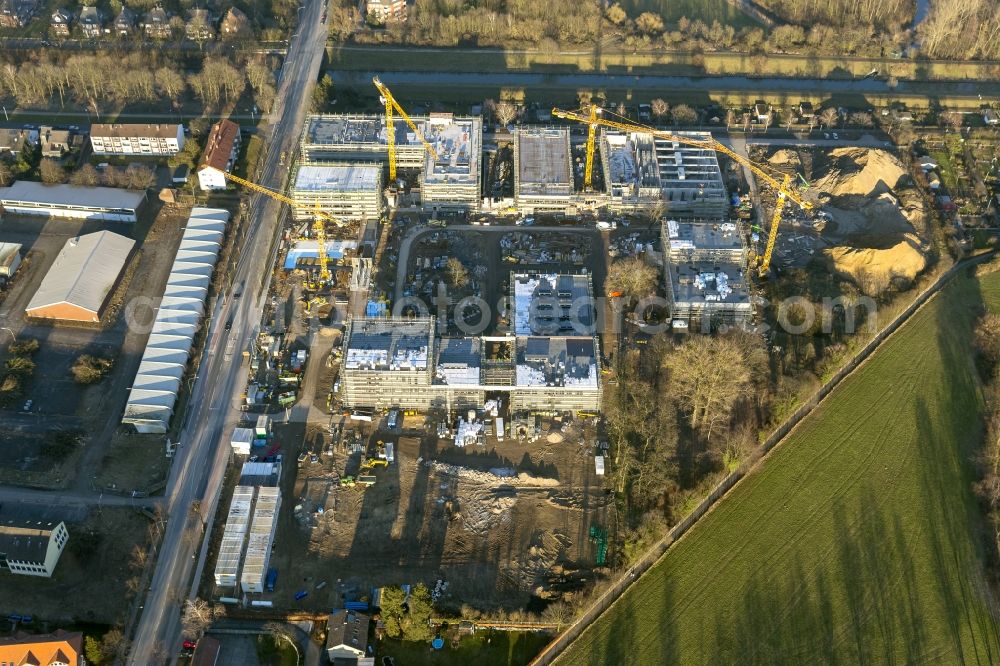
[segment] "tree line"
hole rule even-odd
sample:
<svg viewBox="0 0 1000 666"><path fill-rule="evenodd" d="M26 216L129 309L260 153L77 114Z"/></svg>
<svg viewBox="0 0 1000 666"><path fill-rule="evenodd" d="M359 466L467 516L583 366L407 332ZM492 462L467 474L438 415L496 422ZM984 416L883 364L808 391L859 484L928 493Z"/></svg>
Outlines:
<svg viewBox="0 0 1000 666"><path fill-rule="evenodd" d="M977 460L979 473L974 489L985 515L987 526L987 563L994 585L1000 585L1000 380L1000 315L988 313L981 318L975 331L976 364L986 385L986 426L985 441Z"/></svg>
<svg viewBox="0 0 1000 666"><path fill-rule="evenodd" d="M8 98L21 107L58 105L61 109L70 104L96 111L132 103L170 102L176 110L184 100L193 97L210 109L237 100L249 87L260 109L268 109L276 96L272 61L261 56L227 58L222 56L206 56L196 71L185 71L178 62L154 58L138 53L106 53L64 55L48 51L40 56L19 62L8 60L0 64L0 98Z"/></svg>

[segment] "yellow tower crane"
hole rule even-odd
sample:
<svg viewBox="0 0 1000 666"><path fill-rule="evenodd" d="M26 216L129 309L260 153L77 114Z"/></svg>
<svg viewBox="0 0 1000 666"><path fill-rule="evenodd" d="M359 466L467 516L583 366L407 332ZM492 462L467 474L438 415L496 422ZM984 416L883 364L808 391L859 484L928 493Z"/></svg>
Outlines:
<svg viewBox="0 0 1000 666"><path fill-rule="evenodd" d="M595 152L595 146L597 123L597 117L601 112L601 108L594 104L590 104L589 111L588 132L586 158L584 180L584 191L588 192L592 191L593 160Z"/></svg>
<svg viewBox="0 0 1000 666"><path fill-rule="evenodd" d="M403 118L427 151L437 160L438 156L432 145L426 141L416 125L402 107L397 102L389 89L377 77L373 77L373 83L378 90L385 108L385 121L389 168L389 181L395 185L397 169L397 164L395 140L395 128L393 118L394 112Z"/></svg>
<svg viewBox="0 0 1000 666"><path fill-rule="evenodd" d="M590 130L587 147L587 170L585 174L585 188L588 184L595 146L592 138L595 126L600 126L618 129L628 132L640 132L682 144L722 153L750 170L757 176L777 190L778 194L765 249L758 266L759 275L765 276L768 272L775 245L783 208L789 199L805 210L811 209L814 205L800 197L791 186L792 175L777 172L776 176L768 172L770 166L752 161L712 138L706 140L683 136L635 123L610 119L601 115L602 111L592 107L587 114L553 108L552 112L553 116L588 124Z"/></svg>
<svg viewBox="0 0 1000 666"><path fill-rule="evenodd" d="M337 218L320 210L317 203L313 209L314 218L313 229L318 245L318 259L320 267L319 282L328 282L331 277L328 265L328 259L326 251L326 222L330 221L339 226L343 225ZM294 208L301 207L302 203L269 188L224 171L225 178L252 191L257 192Z"/></svg>

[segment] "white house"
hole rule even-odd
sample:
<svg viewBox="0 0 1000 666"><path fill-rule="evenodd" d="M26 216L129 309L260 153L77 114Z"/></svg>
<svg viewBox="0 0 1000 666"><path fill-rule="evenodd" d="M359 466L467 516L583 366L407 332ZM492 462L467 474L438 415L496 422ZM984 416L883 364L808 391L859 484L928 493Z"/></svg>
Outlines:
<svg viewBox="0 0 1000 666"><path fill-rule="evenodd" d="M55 523L40 521L18 520L6 520L0 524L0 570L5 569L14 574L47 577L51 577L68 540L68 533L64 522Z"/></svg>
<svg viewBox="0 0 1000 666"><path fill-rule="evenodd" d="M228 120L221 120L213 126L210 132L202 159L197 171L200 187L203 191L220 190L226 189L227 185L224 173L231 171L239 151L240 143L240 130L237 124Z"/></svg>
<svg viewBox="0 0 1000 666"><path fill-rule="evenodd" d="M184 127L180 124L93 124L90 135L94 155L134 155L167 156L176 154L183 150L185 141Z"/></svg>

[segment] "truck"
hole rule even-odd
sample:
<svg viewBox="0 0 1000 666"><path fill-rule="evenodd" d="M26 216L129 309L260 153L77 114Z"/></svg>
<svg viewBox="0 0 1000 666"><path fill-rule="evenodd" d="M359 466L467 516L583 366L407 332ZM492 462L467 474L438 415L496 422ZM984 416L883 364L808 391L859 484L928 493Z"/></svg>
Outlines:
<svg viewBox="0 0 1000 666"><path fill-rule="evenodd" d="M265 587L268 592L274 592L278 573L276 568L273 567L268 570L265 582Z"/></svg>
<svg viewBox="0 0 1000 666"><path fill-rule="evenodd" d="M297 592L296 592L294 596L295 601L299 601L303 599L309 595L307 594L309 594L307 590L301 590Z"/></svg>

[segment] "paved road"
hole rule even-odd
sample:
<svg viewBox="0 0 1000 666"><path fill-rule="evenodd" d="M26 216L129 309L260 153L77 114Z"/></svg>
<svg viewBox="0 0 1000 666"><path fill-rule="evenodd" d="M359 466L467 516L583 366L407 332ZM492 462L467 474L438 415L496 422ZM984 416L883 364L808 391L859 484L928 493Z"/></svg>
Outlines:
<svg viewBox="0 0 1000 666"><path fill-rule="evenodd" d="M136 666L164 663L179 641L179 599L186 597L204 522L214 511L230 451L224 436L227 427L236 421L236 409L245 374L239 355L255 332L267 293L271 267L283 215L280 204L260 195L251 198L247 233L232 283L246 285L242 298L232 298L231 291L218 300L212 310L213 319L181 434L167 493L168 521L150 588L128 661ZM320 20L326 0L306 0L299 32L284 63L276 104L269 118L272 139L259 182L281 191L288 168L280 163L280 154L293 150L321 64L327 28ZM227 359L226 349L233 338L236 353ZM233 322L230 332L218 325L219 320Z"/></svg>

